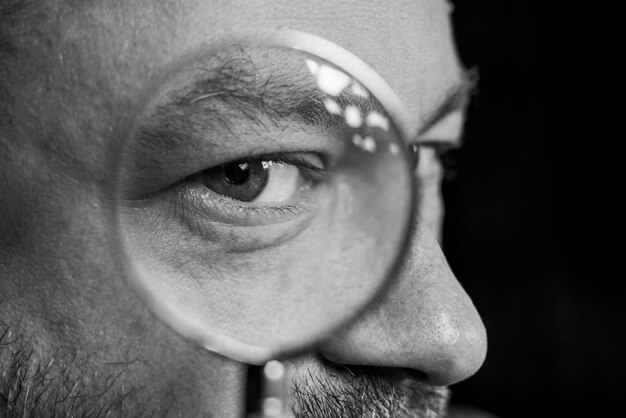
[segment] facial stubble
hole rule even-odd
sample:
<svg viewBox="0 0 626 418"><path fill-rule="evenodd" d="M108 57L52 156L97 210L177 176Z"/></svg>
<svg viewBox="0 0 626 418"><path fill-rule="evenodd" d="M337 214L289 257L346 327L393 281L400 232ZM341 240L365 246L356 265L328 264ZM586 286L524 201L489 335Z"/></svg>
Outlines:
<svg viewBox="0 0 626 418"><path fill-rule="evenodd" d="M405 373L396 373L391 369L348 367L339 365L331 366L325 365L320 368L316 367L304 367L292 381L291 409L295 417L302 418L314 417L318 418L335 417L362 417L381 418L385 417L412 418L432 418L445 417L449 395L449 388L426 385L413 375L400 378Z"/></svg>

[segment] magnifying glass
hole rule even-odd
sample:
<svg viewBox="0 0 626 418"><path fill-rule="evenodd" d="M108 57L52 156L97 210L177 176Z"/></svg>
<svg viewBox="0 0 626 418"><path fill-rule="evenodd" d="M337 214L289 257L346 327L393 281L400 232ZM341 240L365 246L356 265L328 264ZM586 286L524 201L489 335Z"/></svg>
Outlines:
<svg viewBox="0 0 626 418"><path fill-rule="evenodd" d="M287 416L284 372L281 360L310 351L370 306L385 288L406 245L414 206L412 164L398 119L399 101L384 81L368 66L343 48L313 35L283 31L217 47L200 60L185 62L149 100L133 134L124 146L117 179L119 203L117 223L127 277L157 316L179 333L211 351L250 365L251 386L257 381L258 402L251 402L250 416Z"/></svg>

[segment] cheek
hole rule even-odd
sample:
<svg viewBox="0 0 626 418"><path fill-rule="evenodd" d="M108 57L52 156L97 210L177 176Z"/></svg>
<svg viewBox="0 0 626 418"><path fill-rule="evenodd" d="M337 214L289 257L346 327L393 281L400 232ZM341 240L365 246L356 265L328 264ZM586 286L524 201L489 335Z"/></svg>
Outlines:
<svg viewBox="0 0 626 418"><path fill-rule="evenodd" d="M27 138L14 143L1 167L0 206L0 319L9 323L23 323L26 336L50 348L53 354L57 346L79 351L88 346L101 353L107 343L99 340L104 337L111 339L117 328L122 328L137 315L137 305L129 288L122 280L115 254L114 232L110 200L105 187L90 181L86 174L80 182L67 167L73 164L50 154L50 158L44 158L45 150L40 149ZM88 145L84 144L82 148L65 150L79 158ZM59 146L53 137L47 147Z"/></svg>

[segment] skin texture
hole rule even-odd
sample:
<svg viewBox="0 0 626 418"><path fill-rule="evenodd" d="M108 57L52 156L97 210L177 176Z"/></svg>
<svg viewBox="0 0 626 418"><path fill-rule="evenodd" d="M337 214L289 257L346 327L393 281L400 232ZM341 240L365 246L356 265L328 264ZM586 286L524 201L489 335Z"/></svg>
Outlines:
<svg viewBox="0 0 626 418"><path fill-rule="evenodd" d="M93 1L33 2L15 17L4 39L12 39L12 48L3 48L2 81L3 100L0 116L0 312L2 395L0 409L12 400L7 375L26 370L29 377L38 369L52 381L56 399L76 399L73 404L105 411L109 406L116 415L229 416L240 414L244 368L240 364L197 347L155 319L124 279L111 242L112 212L110 194L118 144L129 135L136 106L162 73L190 52L260 30L283 27L310 32L343 46L372 66L401 97L412 135L419 131L419 115L428 115L461 76L448 21L449 6L439 0L387 2L329 1L176 1L97 2ZM435 237L442 217L436 181L421 188L422 202L407 255L389 292L371 311L322 346L319 355L299 360L292 377L296 383L314 393L345 370L385 379L395 385L407 380L423 383L427 389L452 384L473 375L483 362L486 351L486 333L476 310L448 266ZM453 140L457 133L428 140ZM59 402L59 408L72 409L68 402ZM348 385L364 386L348 379Z"/></svg>

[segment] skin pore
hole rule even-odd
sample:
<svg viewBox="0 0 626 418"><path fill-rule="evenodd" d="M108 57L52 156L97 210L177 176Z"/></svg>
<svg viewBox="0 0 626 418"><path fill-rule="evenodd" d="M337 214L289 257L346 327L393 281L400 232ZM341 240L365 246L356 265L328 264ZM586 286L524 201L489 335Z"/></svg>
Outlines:
<svg viewBox="0 0 626 418"><path fill-rule="evenodd" d="M448 19L449 6L441 0L379 2L339 1L218 1L188 0L115 2L34 0L21 2L1 1L0 80L0 243L0 416L171 416L239 416L244 374L243 366L185 340L154 317L125 280L116 256L112 233L111 191L119 147L132 129L141 100L153 89L164 72L198 50L260 31L285 27L312 33L345 47L373 67L400 96L411 135L421 142L453 143L458 139L460 110L418 137L422 122L464 78L454 50ZM415 224L407 256L389 292L368 314L322 346L319 354L296 360L293 369L294 410L303 416L437 416L445 408L446 386L471 376L481 365L486 351L485 330L471 302L449 268L436 240L441 219L439 190L436 158L425 151L418 167L435 167L422 175L420 216Z"/></svg>

